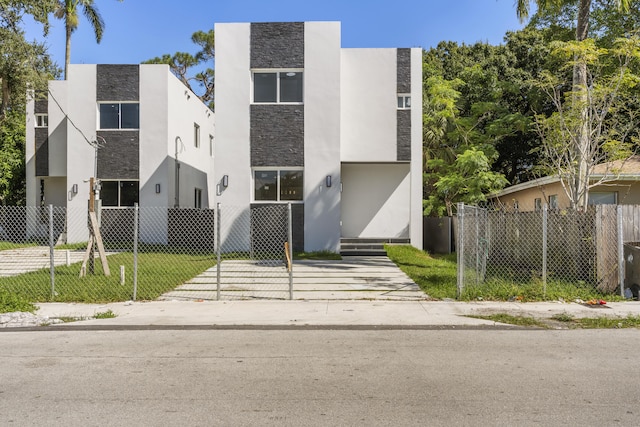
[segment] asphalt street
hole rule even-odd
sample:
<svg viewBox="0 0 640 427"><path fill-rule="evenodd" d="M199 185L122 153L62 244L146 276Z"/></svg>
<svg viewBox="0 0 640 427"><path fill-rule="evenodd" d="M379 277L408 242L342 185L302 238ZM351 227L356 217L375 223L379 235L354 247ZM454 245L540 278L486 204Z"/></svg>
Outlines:
<svg viewBox="0 0 640 427"><path fill-rule="evenodd" d="M640 352L640 330L489 330L377 330L373 327L359 330L274 330L255 328L232 330L18 330L0 334L0 425L63 426L96 426L139 425L143 426L278 425L292 426L339 425L433 425L437 426L526 425L636 426L640 417L640 372L637 368L637 356Z"/></svg>

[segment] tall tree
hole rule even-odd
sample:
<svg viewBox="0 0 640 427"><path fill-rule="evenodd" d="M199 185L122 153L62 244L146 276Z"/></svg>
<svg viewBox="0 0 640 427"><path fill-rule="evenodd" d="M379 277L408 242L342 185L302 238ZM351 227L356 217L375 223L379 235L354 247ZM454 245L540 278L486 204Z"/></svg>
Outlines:
<svg viewBox="0 0 640 427"><path fill-rule="evenodd" d="M571 156L575 165L574 179L569 188L571 193L570 197L575 207L581 209L585 209L588 203L589 171L595 160L590 154L590 139L588 97L588 90L589 80L587 63L577 54L573 62L572 95L572 102L581 107L578 121L581 125L573 137L571 147ZM547 11L559 11L562 5L570 3L577 3L577 12L575 36L576 42L580 43L587 39L589 32L589 21L592 4L592 0L517 0L516 7L518 17L523 20L528 18L531 3L535 2L540 10ZM631 0L615 0L614 4L617 9L623 11L628 11Z"/></svg>
<svg viewBox="0 0 640 427"><path fill-rule="evenodd" d="M213 68L213 64L215 59L215 35L213 29L206 32L202 31L196 31L191 38L192 42L201 48L195 55L185 52L178 52L172 55L167 54L142 62L149 64L167 64L172 72L180 81L197 95L203 103L207 104L213 111L214 107L214 81L215 73ZM193 73L193 67L206 66L203 70ZM192 86L193 81L196 85Z"/></svg>
<svg viewBox="0 0 640 427"><path fill-rule="evenodd" d="M59 19L64 20L65 26L65 37L66 35L64 78L67 78L68 67L70 63L71 43L71 38L72 34L77 28L79 24L79 17L78 12L81 11L89 22L94 30L96 42L100 44L105 26L103 19L94 4L94 0L57 0L54 16Z"/></svg>

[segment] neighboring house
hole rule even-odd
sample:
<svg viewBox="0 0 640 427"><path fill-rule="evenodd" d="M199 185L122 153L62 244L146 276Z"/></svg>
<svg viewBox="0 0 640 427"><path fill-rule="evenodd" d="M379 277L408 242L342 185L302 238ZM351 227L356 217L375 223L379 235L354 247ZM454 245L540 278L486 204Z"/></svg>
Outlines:
<svg viewBox="0 0 640 427"><path fill-rule="evenodd" d="M292 203L294 230L294 249L340 251L341 238L403 239L418 248L422 246L422 50L418 48L406 49L346 49L341 47L341 28L338 22L294 22L290 23L232 23L216 24L216 128L215 171L220 190L216 200L223 205L238 206L247 211L266 204Z"/></svg>
<svg viewBox="0 0 640 427"><path fill-rule="evenodd" d="M640 204L640 156L634 156L622 162L618 161L605 164L595 165L591 175L591 181L595 183L606 177L606 181L590 189L588 203L592 205L599 204L618 204L633 205ZM510 210L528 211L541 210L546 203L549 208L564 209L570 207L570 202L557 175L537 179L509 187L490 197L489 202Z"/></svg>
<svg viewBox="0 0 640 427"><path fill-rule="evenodd" d="M209 207L213 201L213 163L214 113L171 73L167 65L85 65L71 64L66 81L49 81L49 93L47 99L28 102L27 111L26 167L27 171L27 206L66 206L69 217L73 211L86 212L89 195L89 177L101 179L100 197L104 207L127 207L139 202L140 206L177 207ZM70 242L86 241L88 232L83 220L68 221L66 240ZM155 232L153 240L160 243L166 241L166 232ZM28 224L29 230L37 232L38 224ZM167 221L166 217L155 219L158 226ZM96 141L102 146L96 151L91 144Z"/></svg>
<svg viewBox="0 0 640 427"><path fill-rule="evenodd" d="M340 22L294 22L290 23L232 23L215 25L216 49L215 135L213 113L173 76L166 65L71 65L67 81L50 81L48 101L31 102L28 107L27 154L27 199L30 206L54 205L86 209L90 186L84 181L95 175L102 181L102 206L129 206L138 201L140 206L187 207L232 207L238 216L252 219L251 213L262 206L292 204L294 250L341 250L341 238L399 239L422 249L422 48L342 49ZM68 229L68 241L86 240L87 229L81 220L77 230ZM229 233L244 234L240 246L250 247L251 233L232 228L221 233L223 239L231 240ZM105 143L97 152L97 175L94 171L94 149L83 137ZM148 230L154 237L158 243L165 242L167 233Z"/></svg>

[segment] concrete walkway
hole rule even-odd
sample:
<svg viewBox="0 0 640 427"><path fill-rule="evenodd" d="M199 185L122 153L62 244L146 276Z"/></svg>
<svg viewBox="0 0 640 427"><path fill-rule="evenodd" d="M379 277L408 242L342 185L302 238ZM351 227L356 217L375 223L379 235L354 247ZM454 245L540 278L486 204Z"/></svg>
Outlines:
<svg viewBox="0 0 640 427"><path fill-rule="evenodd" d="M429 301L356 301L337 300L313 301L295 300L291 301L164 301L99 304L81 304L49 303L39 304L38 316L53 318L63 317L89 318L97 314L111 310L117 317L105 319L92 319L64 324L59 327L76 326L133 327L172 326L176 327L197 326L247 327L252 326L325 326L348 327L369 326L418 327L441 326L461 326L472 327L501 325L494 322L466 316L499 313L538 318L548 318L557 314L568 314L574 317L622 317L640 315L640 302L628 302L608 303L604 308L590 308L581 304L553 302L536 303Z"/></svg>
<svg viewBox="0 0 640 427"><path fill-rule="evenodd" d="M0 277L5 277L14 276L50 267L50 249L46 246L35 246L22 248L0 251ZM54 252L54 265L58 266L70 264L82 261L84 256L84 250L60 250L56 249Z"/></svg>
<svg viewBox="0 0 640 427"><path fill-rule="evenodd" d="M298 300L405 300L419 301L429 299L420 288L387 257L355 257L346 257L341 260L304 260L294 261L292 278L293 286L293 299ZM289 274L283 264L260 261L226 260L221 263L221 277L220 300L272 299L285 300L289 299ZM217 268L214 266L176 289L163 295L161 300L217 300Z"/></svg>

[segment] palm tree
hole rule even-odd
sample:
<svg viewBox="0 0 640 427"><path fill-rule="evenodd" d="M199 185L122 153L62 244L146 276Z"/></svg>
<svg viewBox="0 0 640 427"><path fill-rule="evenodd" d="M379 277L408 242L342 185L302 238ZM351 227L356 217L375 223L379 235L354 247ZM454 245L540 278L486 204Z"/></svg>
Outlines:
<svg viewBox="0 0 640 427"><path fill-rule="evenodd" d="M104 22L97 9L95 8L93 0L57 0L57 5L53 15L59 19L64 19L65 23L66 37L65 63L64 72L64 78L67 79L68 68L70 61L71 37L72 33L77 29L79 22L78 9L81 9L83 13L94 29L97 44L100 43L104 29Z"/></svg>
<svg viewBox="0 0 640 427"><path fill-rule="evenodd" d="M573 195L572 199L579 208L586 208L588 201L588 177L589 160L586 155L589 151L588 147L590 142L589 133L587 97L588 72L586 63L577 59L573 68L572 88L574 101L582 105L581 120L582 125L576 137L574 157L577 161L577 172L575 182L572 187ZM589 22L592 0L516 0L517 16L524 21L529 15L530 5L534 1L540 10L552 10L567 4L578 4L578 12L576 26L576 41L580 42L585 40L588 36ZM615 0L615 7L624 12L628 12L632 0Z"/></svg>

